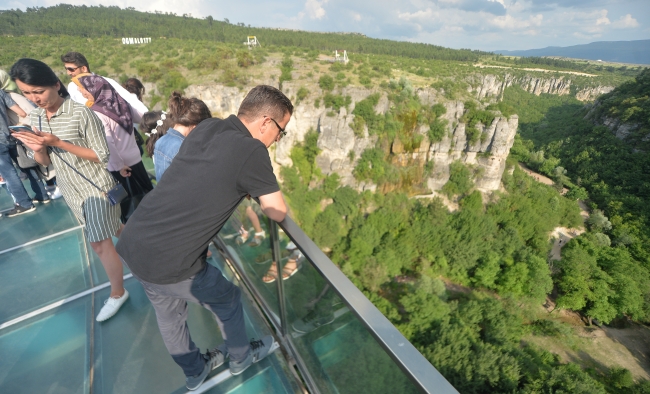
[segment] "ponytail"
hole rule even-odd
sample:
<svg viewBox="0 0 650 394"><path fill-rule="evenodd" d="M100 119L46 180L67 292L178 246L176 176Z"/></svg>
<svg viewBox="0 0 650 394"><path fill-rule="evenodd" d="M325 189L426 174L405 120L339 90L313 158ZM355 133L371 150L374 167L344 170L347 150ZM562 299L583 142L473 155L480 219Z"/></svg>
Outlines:
<svg viewBox="0 0 650 394"><path fill-rule="evenodd" d="M145 148L149 157L153 157L155 144L162 136L166 134L167 130L173 126L173 123L168 114L162 111L151 111L143 114L141 123L140 124L140 130L148 137Z"/></svg>
<svg viewBox="0 0 650 394"><path fill-rule="evenodd" d="M196 98L191 98L183 97L180 92L174 90L168 102L169 114L174 125L178 124L189 127L190 126L195 126L205 119L212 117L211 113L206 104L202 101Z"/></svg>

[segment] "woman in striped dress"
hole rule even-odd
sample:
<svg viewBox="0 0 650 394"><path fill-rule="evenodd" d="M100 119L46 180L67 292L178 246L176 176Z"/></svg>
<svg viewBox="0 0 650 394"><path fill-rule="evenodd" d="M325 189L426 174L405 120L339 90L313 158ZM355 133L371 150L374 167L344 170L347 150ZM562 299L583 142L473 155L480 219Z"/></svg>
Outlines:
<svg viewBox="0 0 650 394"><path fill-rule="evenodd" d="M122 263L112 242L112 235L118 236L122 229L119 204L111 205L103 192L109 190L115 185L115 181L106 169L109 153L104 130L102 123L92 110L70 99L66 89L52 70L45 63L32 59L20 59L12 66L10 74L24 95L39 107L30 114L32 125L40 125L41 129L31 133L25 132L12 134L36 152L34 158L43 165L53 164L57 172L58 184L67 203L81 224L85 224L85 234L93 249L99 257L109 278L112 293L97 317L97 321L103 321L114 315L130 295L123 286ZM101 191L96 188L79 174L91 180Z"/></svg>

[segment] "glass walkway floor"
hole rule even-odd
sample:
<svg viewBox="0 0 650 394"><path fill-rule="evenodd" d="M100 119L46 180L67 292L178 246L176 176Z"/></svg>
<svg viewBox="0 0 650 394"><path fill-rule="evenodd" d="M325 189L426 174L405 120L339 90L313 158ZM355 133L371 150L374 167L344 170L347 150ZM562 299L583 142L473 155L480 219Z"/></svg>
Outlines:
<svg viewBox="0 0 650 394"><path fill-rule="evenodd" d="M78 393L101 394L185 393L184 375L168 354L158 330L154 311L141 286L124 268L125 284L131 297L114 317L100 324L94 320L110 290L103 267L85 239L83 231L63 200L59 199L38 207L35 212L12 218L0 217L0 323L0 393ZM457 392L435 368L428 362L304 233L289 217L278 226L275 222L260 220L268 236L259 246L237 241L240 227L252 229L248 208L242 203L211 246L212 256L208 261L223 272L224 276L242 288L247 334L255 339L272 333L281 347L237 377L231 376L225 365L212 372L204 384L195 392L251 394L260 393L373 393L453 393ZM195 343L203 350L215 347L223 342L218 327L211 313L191 303L188 322ZM264 283L263 278L273 264L279 272L290 259L296 259L300 268L289 279ZM0 211L10 209L14 203L5 188L0 188Z"/></svg>
<svg viewBox="0 0 650 394"><path fill-rule="evenodd" d="M168 354L159 333L154 311L141 286L125 269L125 285L131 297L116 316L100 324L94 318L109 293L106 275L98 259L84 239L83 231L63 200L59 199L45 205L39 205L35 212L12 218L0 217L0 297L3 301L0 305L0 393L185 393L184 375ZM240 376L234 377L227 372L227 364L212 372L198 392L219 393L291 393L303 391L280 351L276 350L273 354L251 367ZM189 325L195 342L202 350L215 347L222 342L219 329L211 314L199 306L190 304ZM260 337L271 333L268 325L253 304L244 297L247 331L250 337ZM230 280L237 281L214 247L210 263L220 268ZM12 208L13 203L5 188L0 188L0 211Z"/></svg>

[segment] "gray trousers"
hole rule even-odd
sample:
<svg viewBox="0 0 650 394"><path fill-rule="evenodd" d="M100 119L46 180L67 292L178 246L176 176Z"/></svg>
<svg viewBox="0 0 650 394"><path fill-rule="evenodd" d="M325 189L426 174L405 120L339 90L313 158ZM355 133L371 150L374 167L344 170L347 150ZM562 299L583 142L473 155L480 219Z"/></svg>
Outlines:
<svg viewBox="0 0 650 394"><path fill-rule="evenodd" d="M241 290L222 276L222 271L207 263L205 268L195 275L178 283L161 285L147 282L133 275L141 282L148 297L154 307L160 332L167 348L174 361L182 368L186 376L193 376L202 372L205 365L205 360L191 338L187 323L188 301L199 304L213 313L220 328L231 360L239 362L247 356L250 348L249 342L246 332L241 299Z"/></svg>

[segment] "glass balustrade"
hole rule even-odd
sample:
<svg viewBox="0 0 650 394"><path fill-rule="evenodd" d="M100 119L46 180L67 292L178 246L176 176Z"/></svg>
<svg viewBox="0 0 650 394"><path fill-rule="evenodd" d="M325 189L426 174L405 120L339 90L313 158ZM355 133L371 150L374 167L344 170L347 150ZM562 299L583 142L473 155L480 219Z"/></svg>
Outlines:
<svg viewBox="0 0 650 394"><path fill-rule="evenodd" d="M219 245L270 318L294 358L307 384L312 390L323 393L412 393L429 390L435 385L443 393L457 392L379 312L321 251L312 254L316 247L289 218L281 224L289 225L279 232L276 224L258 216L267 236L261 244L244 240L242 228L250 233L247 209L250 215L250 203L246 203L238 209L218 237ZM364 298L360 309L372 309L372 315L358 309L360 303L341 296L341 289L353 292L354 298ZM377 318L377 313L382 318L380 327L368 328L368 315ZM382 339L380 332L390 331L391 344ZM323 267L339 274L337 278L330 277ZM405 356L416 360L399 360L400 352ZM253 211L260 215L260 209L253 202ZM391 349L391 345L397 348L409 348L405 354L402 349ZM434 376L415 376L428 373ZM427 363L424 368L417 363ZM405 362L413 365L405 368Z"/></svg>

